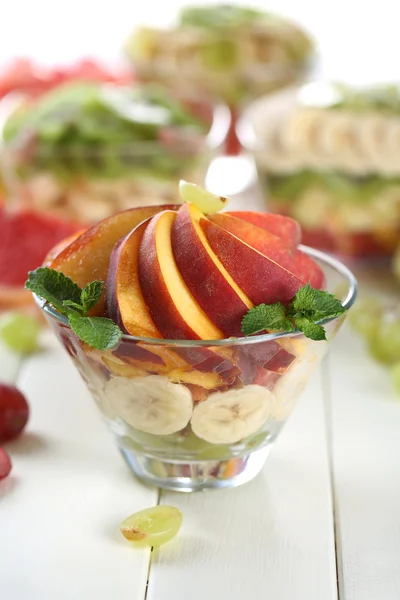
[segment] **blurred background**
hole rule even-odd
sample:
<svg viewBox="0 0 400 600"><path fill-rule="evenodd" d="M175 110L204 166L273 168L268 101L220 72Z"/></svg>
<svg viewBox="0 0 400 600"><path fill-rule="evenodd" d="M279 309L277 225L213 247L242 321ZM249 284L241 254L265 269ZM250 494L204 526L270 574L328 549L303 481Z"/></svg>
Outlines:
<svg viewBox="0 0 400 600"><path fill-rule="evenodd" d="M44 0L13 0L3 12L0 51L0 123L3 135L0 150L1 177L0 306L6 309L31 303L22 287L27 271L41 263L50 247L68 235L115 212L135 205L164 203L176 198L178 179L189 179L219 193L234 196L229 209L249 208L286 214L298 220L303 228L303 242L339 256L357 270L369 267L369 281L380 281L383 272L394 285L400 276L400 117L398 5L391 0L374 3L339 0L332 4L309 0L254 1L250 4L233 0L226 6L213 2L148 0L144 2L71 0L65 5ZM400 320L396 310L366 300L354 325L366 337L373 334L365 330L363 318ZM378 360L386 364L400 364L400 335Z"/></svg>

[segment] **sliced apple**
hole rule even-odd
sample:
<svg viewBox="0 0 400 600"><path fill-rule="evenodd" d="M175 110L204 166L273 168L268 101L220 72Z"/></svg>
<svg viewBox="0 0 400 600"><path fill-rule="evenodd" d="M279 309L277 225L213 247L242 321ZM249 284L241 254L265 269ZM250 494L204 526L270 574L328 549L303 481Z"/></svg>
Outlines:
<svg viewBox="0 0 400 600"><path fill-rule="evenodd" d="M251 301L229 273L212 249L200 225L200 220L205 216L192 204L185 204L179 210L172 228L171 237L173 254L180 273L186 285L198 305L226 337L241 335L241 319L253 305Z"/></svg>
<svg viewBox="0 0 400 600"><path fill-rule="evenodd" d="M286 241L289 246L293 249L297 248L298 244L301 243L302 234L300 225L294 219L281 215L248 211L235 211L226 213L253 224L274 234Z"/></svg>
<svg viewBox="0 0 400 600"><path fill-rule="evenodd" d="M224 337L222 332L201 309L191 294L176 265L171 244L171 232L177 213L173 211L167 210L155 216L150 222L145 231L140 246L138 268L140 286L147 306L154 323L165 339L220 339Z"/></svg>
<svg viewBox="0 0 400 600"><path fill-rule="evenodd" d="M256 305L263 303L270 304L277 302L284 304L289 303L300 288L304 286L304 282L296 276L266 256L262 254L221 227L204 217L200 222L202 227L213 250L234 280L252 301Z"/></svg>
<svg viewBox="0 0 400 600"><path fill-rule="evenodd" d="M231 233L269 258L276 262L294 274L305 283L309 282L316 289L323 287L325 280L322 269L308 256L299 250L288 247L287 242L271 232L249 222L233 216L227 213L223 213L208 216L210 220Z"/></svg>
<svg viewBox="0 0 400 600"><path fill-rule="evenodd" d="M94 280L106 280L110 257L115 244L143 221L165 209L175 208L175 206L165 205L131 209L114 215L89 228L57 255L51 264L51 268L58 270L69 276L81 287ZM104 310L104 299L96 307L95 314L102 314Z"/></svg>
<svg viewBox="0 0 400 600"><path fill-rule="evenodd" d="M141 291L138 273L138 262L139 250L142 239L150 220L148 219L141 223L130 233L116 244L111 254L106 283L106 304L108 316L118 324L126 333L135 336L154 338L163 338L150 316ZM136 344L126 344L131 350L131 346L137 353Z"/></svg>

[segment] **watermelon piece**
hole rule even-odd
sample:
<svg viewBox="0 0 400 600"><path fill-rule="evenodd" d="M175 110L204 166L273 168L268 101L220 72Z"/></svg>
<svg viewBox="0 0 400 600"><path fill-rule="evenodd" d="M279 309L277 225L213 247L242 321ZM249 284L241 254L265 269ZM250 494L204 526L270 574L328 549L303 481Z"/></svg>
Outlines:
<svg viewBox="0 0 400 600"><path fill-rule="evenodd" d="M73 234L82 228L81 224L67 222L51 216L40 214L27 210L12 212L0 205L0 286L23 286L27 278L27 272L41 266L47 254L52 247L63 239Z"/></svg>

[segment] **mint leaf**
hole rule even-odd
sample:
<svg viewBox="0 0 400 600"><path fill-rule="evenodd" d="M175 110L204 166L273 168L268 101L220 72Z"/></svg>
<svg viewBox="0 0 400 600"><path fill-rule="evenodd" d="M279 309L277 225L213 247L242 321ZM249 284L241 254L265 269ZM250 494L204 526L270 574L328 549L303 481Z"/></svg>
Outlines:
<svg viewBox="0 0 400 600"><path fill-rule="evenodd" d="M79 315L82 315L83 309L82 305L75 302L71 300L64 300L63 303L63 307L70 308L79 313ZM67 312L69 315L68 311Z"/></svg>
<svg viewBox="0 0 400 600"><path fill-rule="evenodd" d="M249 335L267 330L293 331L293 325L290 319L286 318L286 309L280 302L269 305L261 304L249 310L242 320L242 331L245 335Z"/></svg>
<svg viewBox="0 0 400 600"><path fill-rule="evenodd" d="M85 314L98 303L101 297L103 291L104 285L104 281L94 281L87 284L82 291L81 296L81 303L83 307L84 314Z"/></svg>
<svg viewBox="0 0 400 600"><path fill-rule="evenodd" d="M30 290L46 300L62 313L66 313L62 303L66 300L69 300L79 304L81 296L81 290L78 285L62 273L46 267L41 267L28 273L28 279L25 284L25 288Z"/></svg>
<svg viewBox="0 0 400 600"><path fill-rule="evenodd" d="M298 329L303 332L305 336L315 341L326 340L326 335L324 327L315 323L311 320L306 318L295 318L295 324Z"/></svg>
<svg viewBox="0 0 400 600"><path fill-rule="evenodd" d="M303 317L311 319L314 321L322 320L328 318L333 318L344 313L345 310L340 301L331 294L325 291L313 289L309 283L298 290L289 310L289 316L294 318L299 317Z"/></svg>
<svg viewBox="0 0 400 600"><path fill-rule="evenodd" d="M73 314L69 314L69 320L71 327L78 337L92 347L101 350L105 350L114 347L122 337L122 332L116 323L115 323L110 319L102 317L90 317L80 316Z"/></svg>
<svg viewBox="0 0 400 600"><path fill-rule="evenodd" d="M341 315L346 311L340 301L331 294L325 291L315 290L316 294L314 300L314 305L316 314L318 315L316 320L336 317Z"/></svg>

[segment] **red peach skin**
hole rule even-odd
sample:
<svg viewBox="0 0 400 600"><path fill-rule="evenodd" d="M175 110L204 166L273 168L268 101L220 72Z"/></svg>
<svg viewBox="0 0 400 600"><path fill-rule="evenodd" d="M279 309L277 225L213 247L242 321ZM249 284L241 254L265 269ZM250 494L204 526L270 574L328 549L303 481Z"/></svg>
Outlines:
<svg viewBox="0 0 400 600"><path fill-rule="evenodd" d="M180 208L172 228L172 247L175 260L180 273L188 288L201 309L226 336L241 336L241 320L246 313L253 305L228 272L213 251L199 223L204 216L194 205L186 204Z"/></svg>
<svg viewBox="0 0 400 600"><path fill-rule="evenodd" d="M304 286L304 282L281 266L211 221L202 218L200 223L213 250L234 280L256 306L262 303L271 304L277 302L288 304L294 297L299 289Z"/></svg>
<svg viewBox="0 0 400 600"><path fill-rule="evenodd" d="M276 214L245 211L235 211L226 213L248 222L274 234L286 241L289 246L293 249L297 248L298 244L301 243L302 234L300 225L295 220L285 216Z"/></svg>
<svg viewBox="0 0 400 600"><path fill-rule="evenodd" d="M219 213L209 216L210 220L226 230L294 274L305 283L309 282L314 288L319 289L324 286L325 280L322 269L310 258L304 253L299 250L289 248L286 241L274 234L255 225L226 213Z"/></svg>

